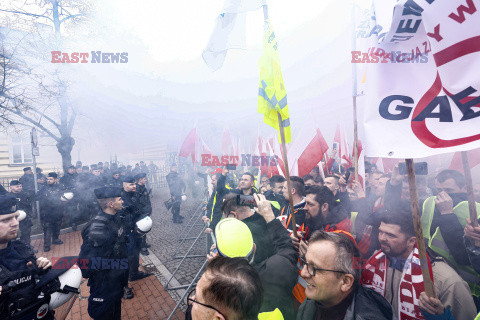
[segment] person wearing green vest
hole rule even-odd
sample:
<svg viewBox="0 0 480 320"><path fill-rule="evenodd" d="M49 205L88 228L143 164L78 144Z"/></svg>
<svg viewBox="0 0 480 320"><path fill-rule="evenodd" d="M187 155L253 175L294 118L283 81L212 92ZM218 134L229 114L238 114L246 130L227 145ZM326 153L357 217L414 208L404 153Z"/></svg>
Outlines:
<svg viewBox="0 0 480 320"><path fill-rule="evenodd" d="M239 258L217 257L209 262L205 271L197 284L195 289L191 291L187 297L187 309L185 315L185 320L227 320L231 319L244 320L284 320L281 312L277 309L271 312L259 313L262 302L263 294L263 288L258 274L253 267L248 264L248 261L243 258Z"/></svg>
<svg viewBox="0 0 480 320"><path fill-rule="evenodd" d="M206 206L201 210L205 211L205 216L201 219L206 223L210 222L210 226L206 230L207 233L211 233L215 228L216 224L221 220L222 216L221 206L222 206L225 189L218 190L217 186L218 180L222 175L218 172L212 175L211 180L213 186L213 190L211 195Z"/></svg>
<svg viewBox="0 0 480 320"><path fill-rule="evenodd" d="M470 219L467 219L467 224L464 229L465 235L464 239L467 250L471 264L476 272L480 274L480 226L473 227ZM474 297L476 301L477 309L480 309L480 297ZM479 226L480 224L480 218L479 220Z"/></svg>
<svg viewBox="0 0 480 320"><path fill-rule="evenodd" d="M474 270L470 262L466 247L463 239L464 231L469 215L469 208L467 198L465 177L460 172L453 170L443 170L435 177L435 186L437 190L437 196L428 197L423 204L423 210L421 219L424 236L430 249L437 255L445 259L459 274L469 285L473 295L479 298L480 294L480 274ZM480 206L477 202L477 212L480 212Z"/></svg>

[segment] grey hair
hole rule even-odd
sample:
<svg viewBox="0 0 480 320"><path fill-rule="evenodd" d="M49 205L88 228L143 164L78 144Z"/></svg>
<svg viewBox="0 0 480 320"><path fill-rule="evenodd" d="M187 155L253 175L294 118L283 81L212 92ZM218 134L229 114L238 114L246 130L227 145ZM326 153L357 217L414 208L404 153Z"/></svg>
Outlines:
<svg viewBox="0 0 480 320"><path fill-rule="evenodd" d="M361 264L361 256L359 251L354 242L347 235L340 233L327 232L320 230L313 233L309 241L309 245L316 242L323 241L328 241L334 244L336 249L335 266L337 270L353 275L354 279L353 289L359 285L362 271ZM341 273L336 275L340 277Z"/></svg>

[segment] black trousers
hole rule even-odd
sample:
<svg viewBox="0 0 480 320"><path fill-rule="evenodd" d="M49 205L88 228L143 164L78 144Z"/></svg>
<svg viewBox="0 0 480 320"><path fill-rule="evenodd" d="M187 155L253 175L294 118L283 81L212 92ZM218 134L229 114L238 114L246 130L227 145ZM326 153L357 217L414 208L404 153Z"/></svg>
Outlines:
<svg viewBox="0 0 480 320"><path fill-rule="evenodd" d="M30 245L31 239L31 229L33 225L33 224L30 218L28 217L19 222L20 236L20 240L25 243L25 244Z"/></svg>
<svg viewBox="0 0 480 320"><path fill-rule="evenodd" d="M172 206L171 211L173 216L173 220L175 220L179 219L180 211L180 209L181 201L175 201Z"/></svg>
<svg viewBox="0 0 480 320"><path fill-rule="evenodd" d="M133 231L129 236L128 251L129 276L129 277L138 273L140 252L142 244L142 237L138 237Z"/></svg>
<svg viewBox="0 0 480 320"><path fill-rule="evenodd" d="M52 240L54 240L58 239L60 232L61 222L61 218L54 222L45 222L45 221L41 224L43 225L44 237L44 246L46 247L50 247L51 245Z"/></svg>

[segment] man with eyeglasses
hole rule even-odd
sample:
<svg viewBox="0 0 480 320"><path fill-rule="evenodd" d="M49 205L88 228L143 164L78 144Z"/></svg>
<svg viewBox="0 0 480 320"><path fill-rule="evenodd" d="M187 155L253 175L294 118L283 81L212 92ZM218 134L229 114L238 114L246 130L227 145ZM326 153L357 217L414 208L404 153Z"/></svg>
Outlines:
<svg viewBox="0 0 480 320"><path fill-rule="evenodd" d="M210 261L204 273L198 282L195 290L190 293L187 298L188 307L186 311L185 320L249 320L258 319L258 315L262 302L263 290L258 273L255 270L244 258L238 258L218 257ZM281 318L270 318L273 319L283 319Z"/></svg>
<svg viewBox="0 0 480 320"><path fill-rule="evenodd" d="M302 266L301 274L308 284L305 293L307 298L298 309L297 320L344 320L369 319L382 320L393 319L393 312L391 306L382 296L370 289L360 286L361 269L360 254L353 241L343 233L336 233L317 231L311 235L305 256L301 258Z"/></svg>

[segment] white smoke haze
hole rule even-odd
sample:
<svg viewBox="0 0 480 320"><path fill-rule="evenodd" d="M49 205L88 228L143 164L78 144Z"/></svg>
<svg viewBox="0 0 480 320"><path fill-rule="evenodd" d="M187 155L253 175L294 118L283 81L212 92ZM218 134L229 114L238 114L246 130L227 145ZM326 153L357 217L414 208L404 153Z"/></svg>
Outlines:
<svg viewBox="0 0 480 320"><path fill-rule="evenodd" d="M222 7L224 1L169 2L145 1L140 4L129 1L93 1L93 13L87 22L77 26L65 39L65 52L87 52L94 51L128 53L128 64L73 64L62 66L69 69L68 76L72 82L70 97L76 102L83 116L76 127L75 134L82 158L96 159L117 153L140 152L144 146L154 144L167 144L175 151L195 124L200 135L213 150L219 150L223 128L228 127L234 137L243 137L252 144L259 129L266 137L275 131L263 123L262 115L257 113L258 69L263 33L263 13L261 9L247 15L247 50L230 50L222 68L214 73L207 67L200 56L212 32L214 22ZM351 127L351 113L337 113L336 109L351 105L350 80L351 67L349 63L350 27L348 21L350 7L348 3L306 1L300 6L294 6L288 0L270 3L269 14L278 39L284 77L287 90L293 132L299 131L305 118L314 116L327 139L331 140L338 122Z"/></svg>
<svg viewBox="0 0 480 320"><path fill-rule="evenodd" d="M85 162L104 161L116 155L121 162L131 162L128 154L140 154L152 146L166 146L169 151L177 151L189 131L195 126L199 134L214 153L221 153L223 128L228 128L232 136L240 140L246 151L253 151L258 132L265 138L275 134L275 130L263 123L263 115L257 113L258 67L263 37L263 13L261 9L247 14L247 50L229 50L223 67L214 73L208 68L201 56L213 29L215 20L223 6L223 0L195 1L143 1L139 3L125 0L87 1L90 9L86 21L67 25L62 30L62 52L89 52L89 63L67 64L52 64L49 45L42 46L46 73L58 72L69 84L66 96L79 113L73 132L76 143L72 152L72 161L81 160ZM329 145L333 139L337 125L344 127L351 150L353 143L351 37L351 1L304 1L300 4L282 0L269 3L269 16L278 41L284 81L287 90L293 141L304 125L319 127ZM128 63L91 63L91 50L106 53L128 53ZM33 2L24 7L24 1L5 1L0 7L23 7L29 10L40 10ZM37 22L48 24L46 20ZM362 119L360 109L358 119Z"/></svg>

